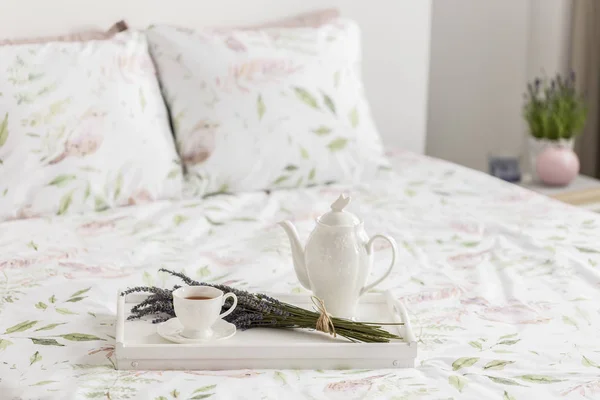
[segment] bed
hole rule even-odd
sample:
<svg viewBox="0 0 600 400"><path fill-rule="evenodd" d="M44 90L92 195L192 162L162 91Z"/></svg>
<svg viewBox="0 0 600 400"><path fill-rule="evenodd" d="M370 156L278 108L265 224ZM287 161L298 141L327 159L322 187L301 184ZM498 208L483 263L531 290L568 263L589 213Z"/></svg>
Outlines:
<svg viewBox="0 0 600 400"><path fill-rule="evenodd" d="M0 224L1 316L0 391L3 399L86 398L139 399L206 398L343 398L471 398L475 399L566 398L593 398L600 393L599 373L600 353L597 345L599 285L597 241L600 219L592 213L567 206L485 175L449 163L406 152L394 152L395 171L386 179L356 188L334 186L288 191L217 196L201 201L159 202L86 215L12 221ZM113 363L116 303L115 294L119 288L143 284L172 284L156 271L162 267L183 270L195 278L247 288L285 293L304 291L295 278L286 237L276 222L292 218L304 238L313 227L313 221L342 190L355 197L354 210L365 219L368 231L386 231L395 237L401 248L398 268L382 289L391 289L408 307L420 348L415 370L281 371L266 370L165 372L117 371ZM82 341L64 340L71 333L85 334L96 339ZM379 263L374 274L386 263Z"/></svg>
<svg viewBox="0 0 600 400"><path fill-rule="evenodd" d="M327 2L358 18L373 51L365 53L365 82L387 150L389 166L377 169L376 177L355 185L333 183L301 165L315 153L293 147L299 164L280 163L286 175L269 177L262 190L249 190L247 181L237 181L241 191L214 178L215 192L201 192L194 163L206 153L190 154L187 178L184 182L157 82L148 56L140 53L119 63L119 71L94 90L99 94L118 89L123 109L139 118L111 121L123 129L94 131L80 140L59 138L61 147L34 147L35 154L46 151L43 168L52 168L52 175L13 174L9 193L0 178L0 217L22 193L40 192L37 201L0 222L0 400L9 399L335 399L505 399L596 398L600 396L600 349L596 343L600 329L599 217L469 169L421 155L424 140L429 2L396 1L394 12L384 13L389 22L402 18L411 23L394 25L394 29L420 26L410 37L421 43L396 54L372 44L388 39L378 20L365 16L363 4ZM141 285L171 286L175 283L160 268L182 271L197 280L274 293L306 293L295 276L287 237L277 222L293 220L303 240L314 227L314 221L342 192L352 196L351 210L365 221L366 232L390 234L399 244L396 269L377 290L388 290L408 308L419 349L415 369L338 370L124 371L116 369L114 351L118 289ZM319 2L259 2L272 13L244 4L238 16L230 13L233 1L199 15L196 2L177 1L167 10L131 2L123 12L107 1L91 5L65 0L60 5L95 15L91 25L104 26L125 15L131 24L144 25L156 18L189 25L215 22L237 24L296 12ZM24 143L38 144L35 119L14 119L19 107L0 112L0 172L30 167L13 153ZM1 36L53 35L78 26L81 13L68 13L30 25L13 24L35 2L25 0L0 17ZM334 122L346 106L317 91L292 88L281 100ZM150 176L136 164L119 169L107 164L101 146L110 146L109 133L127 137L136 152L109 152L112 159L128 160L148 153ZM320 154L337 156L352 145L351 140L329 139L330 127L310 132L313 147L315 137L326 140ZM253 98L251 123L264 123L277 103L262 95ZM82 44L84 49L135 47L146 44L138 33L125 33L112 44ZM68 63L77 62L80 44L50 44ZM78 109L85 101L71 103L89 127L95 127L103 111ZM380 59L389 60L392 67L406 63L404 73L382 80ZM383 245L376 254L373 276L381 275L388 261L388 249ZM353 108L343 129L363 128ZM385 100L389 85L408 89L399 91L397 103ZM135 180L149 179L149 191L135 191ZM11 102L13 86L6 85L0 105ZM140 127L151 147L143 149L135 135ZM160 199L160 193L185 192L181 199ZM111 87L108 83L122 79L136 85ZM175 132L184 124L172 108ZM199 127L212 133L219 125L205 122ZM226 39L233 52L245 44ZM24 75L26 82L43 78L36 73ZM30 124L33 135L27 135L18 125ZM22 58L38 54L25 48ZM55 90L50 86L41 88L44 95ZM21 187L36 178L36 187ZM166 187L180 178L182 186ZM80 164L83 159L95 162L94 166ZM296 188L276 186L293 182ZM259 176L274 172L264 168ZM27 104L27 97L15 97Z"/></svg>

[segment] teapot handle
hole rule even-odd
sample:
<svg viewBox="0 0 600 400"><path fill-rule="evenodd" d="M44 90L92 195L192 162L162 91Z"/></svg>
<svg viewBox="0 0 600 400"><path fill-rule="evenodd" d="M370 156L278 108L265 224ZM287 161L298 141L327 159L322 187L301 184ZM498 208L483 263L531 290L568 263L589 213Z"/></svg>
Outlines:
<svg viewBox="0 0 600 400"><path fill-rule="evenodd" d="M391 244L392 254L390 265L384 275L371 284L367 285L360 290L360 295L365 293L372 289L377 285L387 278L391 272L394 266L397 253L397 245L395 240L391 237L387 235L377 234L370 238L366 245L367 254L371 255L373 252L373 242L377 239L383 239L387 241Z"/></svg>

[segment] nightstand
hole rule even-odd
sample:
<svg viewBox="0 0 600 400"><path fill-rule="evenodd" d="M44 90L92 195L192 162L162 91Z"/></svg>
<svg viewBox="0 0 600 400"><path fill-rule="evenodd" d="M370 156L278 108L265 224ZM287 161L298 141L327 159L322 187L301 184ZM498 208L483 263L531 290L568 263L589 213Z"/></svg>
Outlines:
<svg viewBox="0 0 600 400"><path fill-rule="evenodd" d="M600 212L600 180L595 179L584 175L580 175L566 187L557 187L545 186L540 183L534 182L529 178L526 177L519 185L560 201L579 207L588 209L596 212Z"/></svg>

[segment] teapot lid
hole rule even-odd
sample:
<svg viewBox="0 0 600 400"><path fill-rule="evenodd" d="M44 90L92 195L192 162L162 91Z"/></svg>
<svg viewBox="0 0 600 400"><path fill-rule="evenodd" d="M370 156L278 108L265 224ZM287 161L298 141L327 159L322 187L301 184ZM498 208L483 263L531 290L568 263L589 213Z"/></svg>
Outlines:
<svg viewBox="0 0 600 400"><path fill-rule="evenodd" d="M318 221L323 224L330 226L354 226L360 223L361 221L357 216L351 213L342 210L351 202L351 197L341 194L335 202L331 206L331 211L328 212L319 217Z"/></svg>

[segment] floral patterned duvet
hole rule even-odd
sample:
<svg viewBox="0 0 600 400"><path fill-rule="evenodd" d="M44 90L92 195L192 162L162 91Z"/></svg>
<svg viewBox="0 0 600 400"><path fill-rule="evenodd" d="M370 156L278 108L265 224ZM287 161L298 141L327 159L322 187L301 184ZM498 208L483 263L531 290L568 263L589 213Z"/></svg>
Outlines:
<svg viewBox="0 0 600 400"><path fill-rule="evenodd" d="M351 189L339 186L219 196L122 208L87 215L0 222L0 399L154 399L503 399L600 398L600 216L550 200L488 176L444 162L406 153L395 155L395 171L386 179ZM420 346L416 369L329 371L261 370L165 372L117 371L113 360L117 288L143 284L173 285L158 269L162 267L183 271L200 280L223 283L251 290L266 290L285 293L303 291L295 277L287 238L276 222L292 218L304 239L313 227L313 218L327 210L342 190L353 195L352 211L364 218L368 234L389 233L397 239L401 250L395 273L379 289L389 289L407 305ZM387 263L389 252L380 247L374 273L379 275Z"/></svg>

